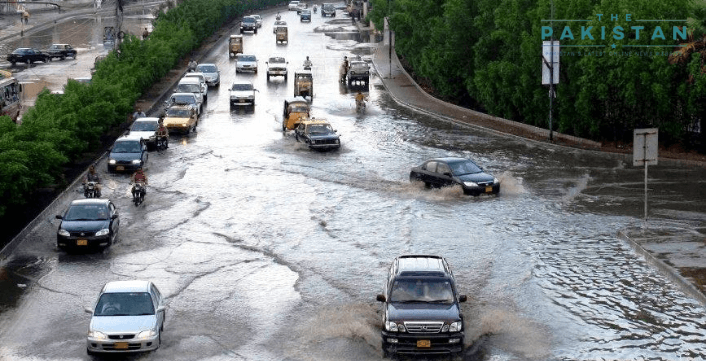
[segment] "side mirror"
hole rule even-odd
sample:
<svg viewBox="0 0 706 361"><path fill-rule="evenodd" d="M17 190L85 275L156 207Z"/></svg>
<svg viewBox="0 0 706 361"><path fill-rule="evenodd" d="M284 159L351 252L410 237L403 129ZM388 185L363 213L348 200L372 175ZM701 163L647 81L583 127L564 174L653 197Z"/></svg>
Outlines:
<svg viewBox="0 0 706 361"><path fill-rule="evenodd" d="M111 219L117 219L118 218L118 214L113 214L112 216L111 214Z"/></svg>
<svg viewBox="0 0 706 361"><path fill-rule="evenodd" d="M91 314L93 313L93 312L92 308L91 308L87 306L84 307L84 312Z"/></svg>
<svg viewBox="0 0 706 361"><path fill-rule="evenodd" d="M59 215L56 215L55 218L58 219L63 219L63 216Z"/></svg>
<svg viewBox="0 0 706 361"><path fill-rule="evenodd" d="M452 177L452 174L449 172L444 172L443 175L445 176Z"/></svg>
<svg viewBox="0 0 706 361"><path fill-rule="evenodd" d="M380 302L386 302L386 298L383 294L379 294L376 296L376 300Z"/></svg>
<svg viewBox="0 0 706 361"><path fill-rule="evenodd" d="M466 302L467 300L467 296L465 295L460 295L459 298L459 302Z"/></svg>

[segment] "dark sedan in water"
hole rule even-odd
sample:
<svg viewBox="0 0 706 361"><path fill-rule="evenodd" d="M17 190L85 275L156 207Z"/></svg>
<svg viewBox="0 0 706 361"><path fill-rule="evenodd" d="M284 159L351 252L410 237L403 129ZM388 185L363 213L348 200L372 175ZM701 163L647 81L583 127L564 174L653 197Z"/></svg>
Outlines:
<svg viewBox="0 0 706 361"><path fill-rule="evenodd" d="M19 48L14 50L11 54L7 55L7 61L14 65L19 62L23 62L29 64L39 61L46 63L51 60L51 57L46 53L34 48Z"/></svg>
<svg viewBox="0 0 706 361"><path fill-rule="evenodd" d="M119 227L119 219L117 210L114 204L108 199L101 199L94 198L86 199L74 200L63 215L58 215L55 217L62 220L57 232L57 246L62 249L103 248L110 246L115 240Z"/></svg>
<svg viewBox="0 0 706 361"><path fill-rule="evenodd" d="M437 188L448 186L460 185L465 194L477 196L484 193L489 194L498 194L500 189L500 184L498 179L487 173L472 161L464 158L450 157L438 158L428 160L421 165L413 168L410 173L410 181L414 182L419 181L424 182L425 186Z"/></svg>

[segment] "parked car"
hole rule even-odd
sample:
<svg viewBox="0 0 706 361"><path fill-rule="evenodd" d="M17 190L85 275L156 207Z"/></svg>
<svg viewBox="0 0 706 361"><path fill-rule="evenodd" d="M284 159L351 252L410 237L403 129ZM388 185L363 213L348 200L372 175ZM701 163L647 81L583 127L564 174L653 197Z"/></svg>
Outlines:
<svg viewBox="0 0 706 361"><path fill-rule="evenodd" d="M271 56L266 63L267 67L267 80L269 81L271 77L276 76L283 76L286 83L288 73L287 66L288 62L286 60L283 56Z"/></svg>
<svg viewBox="0 0 706 361"><path fill-rule="evenodd" d="M195 131L198 124L198 116L196 111L191 105L172 105L166 110L163 123L169 132L179 132L183 134L187 134L192 131Z"/></svg>
<svg viewBox="0 0 706 361"><path fill-rule="evenodd" d="M203 101L207 103L208 90L208 86L205 74L198 72L187 72L183 77L182 79L193 78L198 79L203 97Z"/></svg>
<svg viewBox="0 0 706 361"><path fill-rule="evenodd" d="M254 15L249 15L254 18L255 18L257 27L260 28L262 27L262 18L261 16L257 14L252 14Z"/></svg>
<svg viewBox="0 0 706 361"><path fill-rule="evenodd" d="M11 54L7 55L7 61L11 63L14 66L16 63L21 62L29 64L39 61L46 63L50 61L51 57L46 53L34 48L19 48L14 50Z"/></svg>
<svg viewBox="0 0 706 361"><path fill-rule="evenodd" d="M204 63L197 65L196 71L202 73L205 77L207 85L211 87L218 87L220 84L220 72L216 65L212 63Z"/></svg>
<svg viewBox="0 0 706 361"><path fill-rule="evenodd" d="M152 351L158 349L162 342L161 337L164 327L166 308L166 303L161 293L151 281L129 280L131 281L114 281L106 283L101 290L95 305L84 310L91 315L87 336L87 353L91 355L99 353L128 353Z"/></svg>
<svg viewBox="0 0 706 361"><path fill-rule="evenodd" d="M500 183L498 179L489 174L484 172L482 168L469 159L453 157L447 157L443 158L436 158L428 160L418 167L413 167L410 173L410 181L417 181L424 182L425 186L437 188L449 186L460 185L465 194L477 196L484 193L489 194L498 194L500 189Z"/></svg>
<svg viewBox="0 0 706 361"><path fill-rule="evenodd" d="M158 128L158 124L159 118L153 117L143 117L135 120L131 126L127 137L141 139L148 147L154 148L156 145L156 132Z"/></svg>
<svg viewBox="0 0 706 361"><path fill-rule="evenodd" d="M294 130L296 140L306 143L310 149L323 150L331 150L340 148L340 140L339 136L329 123L323 119L308 118L299 122Z"/></svg>
<svg viewBox="0 0 706 361"><path fill-rule="evenodd" d="M439 354L462 355L464 348L464 320L459 303L466 301L467 297L459 294L453 274L446 260L439 256L417 255L399 256L393 261L384 284L382 294L377 295L377 301L383 302L382 347L384 357L400 354Z"/></svg>
<svg viewBox="0 0 706 361"><path fill-rule="evenodd" d="M175 89L174 93L191 93L196 96L199 109L197 113L201 114L203 109L203 104L205 101L203 86L199 79L191 78L182 78L178 83Z"/></svg>
<svg viewBox="0 0 706 361"><path fill-rule="evenodd" d="M202 104L199 100L196 94L192 93L173 93L170 97L166 102L167 107L171 107L173 105L187 105L196 111L197 116L200 115L202 108Z"/></svg>
<svg viewBox="0 0 706 361"><path fill-rule="evenodd" d="M303 9L299 12L300 16L300 22L305 22L303 21L311 22L311 11L307 9Z"/></svg>
<svg viewBox="0 0 706 361"><path fill-rule="evenodd" d="M53 44L47 49L47 54L52 58L60 58L64 60L69 57L76 59L77 55L77 50L72 47L71 45L67 44Z"/></svg>
<svg viewBox="0 0 706 361"><path fill-rule="evenodd" d="M230 107L237 106L248 105L255 106L255 94L256 90L251 82L247 81L238 81L233 84L230 91Z"/></svg>
<svg viewBox="0 0 706 361"><path fill-rule="evenodd" d="M114 243L117 237L120 223L119 216L116 207L110 200L102 198L90 198L86 199L73 200L62 216L57 214L56 218L62 220L57 231L57 246L61 249L74 249L105 248Z"/></svg>
<svg viewBox="0 0 706 361"><path fill-rule="evenodd" d="M287 22L283 20L275 20L274 24L273 25L273 33L276 33L276 30L278 26L287 26Z"/></svg>
<svg viewBox="0 0 706 361"><path fill-rule="evenodd" d="M288 10L290 11L294 10L294 11L298 10L299 6L299 1L290 1L288 5Z"/></svg>
<svg viewBox="0 0 706 361"><path fill-rule="evenodd" d="M257 28L258 30L257 21L254 17L250 16L246 16L241 20L240 29L241 34L245 31L251 31L255 34L257 34Z"/></svg>
<svg viewBox="0 0 706 361"><path fill-rule="evenodd" d="M236 57L236 73L246 71L252 71L256 74L258 69L257 59L255 55L245 54L238 54Z"/></svg>
<svg viewBox="0 0 706 361"><path fill-rule="evenodd" d="M109 154L107 167L109 172L133 171L146 164L148 157L147 148L143 141L139 139L131 138L128 136L122 136L115 141L111 149Z"/></svg>
<svg viewBox="0 0 706 361"><path fill-rule="evenodd" d="M332 3L323 3L322 7L321 8L321 16L324 17L328 16L335 17L336 15L336 9L334 4Z"/></svg>

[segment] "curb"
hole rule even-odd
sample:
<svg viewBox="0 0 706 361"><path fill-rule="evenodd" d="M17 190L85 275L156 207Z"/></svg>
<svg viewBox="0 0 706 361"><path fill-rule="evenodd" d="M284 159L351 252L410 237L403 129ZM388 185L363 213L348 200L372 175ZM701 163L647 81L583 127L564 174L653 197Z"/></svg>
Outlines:
<svg viewBox="0 0 706 361"><path fill-rule="evenodd" d="M696 286L691 282L682 276L679 271L660 260L625 233L624 230L620 230L617 234L619 238L625 240L633 248L635 252L644 257L651 265L655 267L665 276L671 281L675 283L681 290L683 292L694 298L703 305L706 305L706 295Z"/></svg>

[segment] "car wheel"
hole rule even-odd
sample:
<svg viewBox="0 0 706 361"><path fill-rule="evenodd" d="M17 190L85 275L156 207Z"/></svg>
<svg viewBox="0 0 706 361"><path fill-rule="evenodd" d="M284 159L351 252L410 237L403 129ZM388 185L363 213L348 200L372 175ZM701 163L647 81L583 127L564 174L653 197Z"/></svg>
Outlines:
<svg viewBox="0 0 706 361"><path fill-rule="evenodd" d="M255 29L254 32L254 34L257 34L257 29Z"/></svg>
<svg viewBox="0 0 706 361"><path fill-rule="evenodd" d="M66 58L66 56L63 56L62 55L61 60L65 60Z"/></svg>
<svg viewBox="0 0 706 361"><path fill-rule="evenodd" d="M16 65L16 62L15 61L11 61L11 65L14 66Z"/></svg>
<svg viewBox="0 0 706 361"><path fill-rule="evenodd" d="M97 354L95 353L89 349L87 347L87 355L89 356L93 356Z"/></svg>

